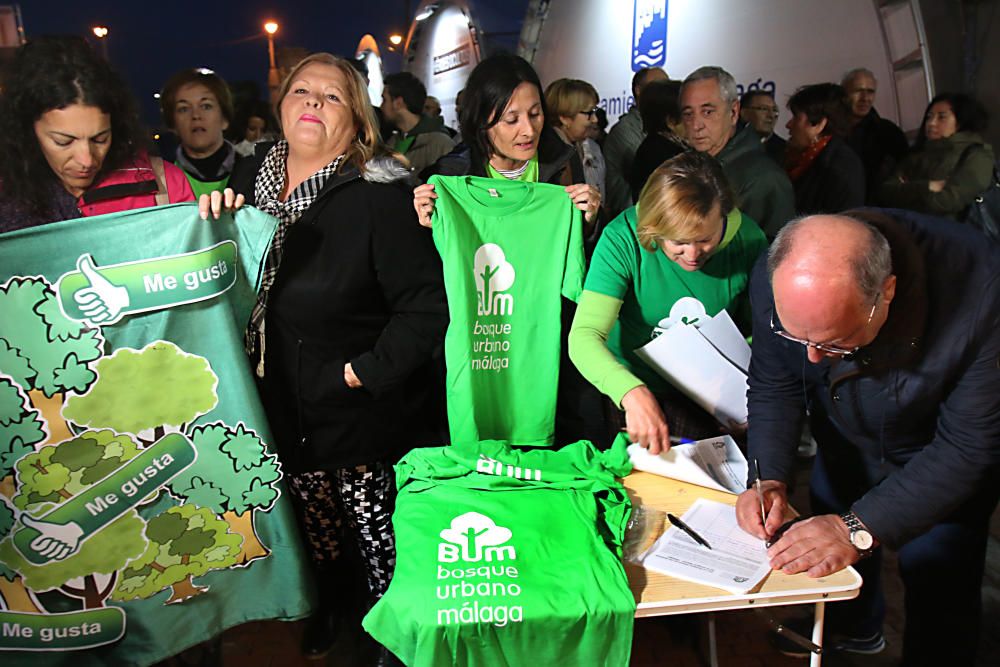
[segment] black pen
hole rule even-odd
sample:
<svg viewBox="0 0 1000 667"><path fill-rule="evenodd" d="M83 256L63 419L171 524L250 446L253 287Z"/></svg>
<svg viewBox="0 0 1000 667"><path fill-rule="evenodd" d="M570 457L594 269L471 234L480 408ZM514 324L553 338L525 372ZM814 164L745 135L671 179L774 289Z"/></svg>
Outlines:
<svg viewBox="0 0 1000 667"><path fill-rule="evenodd" d="M679 518L672 514L668 513L667 516L671 524L684 532L698 543L711 550L712 548L710 544L701 536Z"/></svg>

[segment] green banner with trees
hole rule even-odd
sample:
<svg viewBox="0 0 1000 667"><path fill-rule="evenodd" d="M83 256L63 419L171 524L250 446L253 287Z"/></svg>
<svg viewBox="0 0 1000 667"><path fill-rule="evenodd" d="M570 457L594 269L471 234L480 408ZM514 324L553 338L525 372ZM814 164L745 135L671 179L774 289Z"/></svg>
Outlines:
<svg viewBox="0 0 1000 667"><path fill-rule="evenodd" d="M254 301L260 270L276 221L252 208L210 223L201 220L194 205L178 205L50 224L0 236L0 661L6 666L151 664L239 623L264 618L296 619L310 612L304 556L269 435L242 346L242 333Z"/></svg>

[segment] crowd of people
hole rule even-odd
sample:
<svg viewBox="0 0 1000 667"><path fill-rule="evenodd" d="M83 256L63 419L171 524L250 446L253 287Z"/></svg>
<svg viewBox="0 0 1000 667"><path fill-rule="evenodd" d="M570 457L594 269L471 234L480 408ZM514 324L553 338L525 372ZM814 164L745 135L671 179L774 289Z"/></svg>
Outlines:
<svg viewBox="0 0 1000 667"><path fill-rule="evenodd" d="M441 343L449 320L441 264L427 228L434 225L434 173L557 184L579 211L588 270L580 303L563 302L555 445L586 439L605 447L619 430L654 453L670 449L672 436L699 438L730 432L760 461L767 507L762 519L755 494L740 495L736 510L743 528L766 539L781 526L804 419L820 448L810 483L813 517L796 524L768 550L774 568L818 577L854 563L866 578L860 598L833 606L828 623L835 649L873 653L884 647L879 546L897 548L906 592L905 664L971 664L976 648L988 521L1000 498L1000 251L962 221L966 209L991 183L995 155L982 136L988 113L967 93L941 93L931 101L912 147L898 127L874 110L877 81L868 69L851 70L840 81L805 84L788 97L787 140L774 132L780 107L772 92L757 89L739 96L735 78L720 66L703 66L677 81L658 68L642 69L631 82L637 104L604 133L595 86L576 78L542 82L528 61L509 54L492 55L475 66L457 103L458 130L444 126L439 102L409 72L386 76L381 100L369 100L366 81L354 62L328 54L312 54L291 70L278 91L274 114L262 104L236 110L224 79L203 69L183 69L164 83L160 98L164 123L179 139L175 155L152 156L123 80L80 39L52 38L29 41L14 59L0 102L0 232L111 212L197 199L204 218L250 203L279 220L244 343L315 567L320 605L302 641L306 655L324 655L334 638L350 584L338 560L346 548L359 555L371 602L386 591L394 565L392 463L407 449L444 439ZM748 424L721 424L633 352L665 327L724 312L752 339ZM393 656L382 649L376 664L393 664Z"/></svg>

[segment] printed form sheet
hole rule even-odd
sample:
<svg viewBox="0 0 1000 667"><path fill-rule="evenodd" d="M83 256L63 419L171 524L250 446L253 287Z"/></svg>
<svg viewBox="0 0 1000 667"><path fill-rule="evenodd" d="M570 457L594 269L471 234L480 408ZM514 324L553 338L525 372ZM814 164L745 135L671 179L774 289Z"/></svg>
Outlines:
<svg viewBox="0 0 1000 667"><path fill-rule="evenodd" d="M712 546L711 550L702 546L681 530L671 526L654 544L643 558L643 567L680 579L723 589L738 595L752 590L770 571L764 542L742 530L737 524L734 506L699 498L681 519Z"/></svg>

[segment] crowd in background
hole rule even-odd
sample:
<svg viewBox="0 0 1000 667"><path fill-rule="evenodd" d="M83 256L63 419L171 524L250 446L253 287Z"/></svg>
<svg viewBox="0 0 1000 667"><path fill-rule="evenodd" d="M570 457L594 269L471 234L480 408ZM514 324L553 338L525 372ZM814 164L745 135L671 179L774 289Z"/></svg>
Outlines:
<svg viewBox="0 0 1000 667"><path fill-rule="evenodd" d="M0 232L161 203L199 200L206 216L248 201L281 221L264 268L261 292L247 331L247 349L315 563L322 607L303 642L307 655L327 651L350 583L334 565L344 543L356 545L372 598L386 591L396 557L389 519L392 507L391 465L401 446L442 441L442 364L439 345L448 321L440 261L423 226L433 225L435 189L425 181L432 175L469 175L558 184L581 212L589 271L579 305L564 304L556 443L586 438L604 446L620 430L655 453L670 448L670 434L703 437L724 430L743 440L747 424L720 424L636 358L632 350L667 325L650 305L694 296L701 312L669 312L672 319L729 311L745 334L752 326L748 292L755 263L788 222L806 214L831 214L872 204L937 215L939 225L960 224L968 207L991 184L995 155L982 136L988 117L981 103L965 93L941 93L932 100L911 146L901 129L874 109L877 80L867 68L852 69L840 81L805 84L781 101L764 89L739 94L735 78L721 66L705 65L677 80L658 68L641 70L631 79L636 105L609 127L594 86L576 78L542 82L526 60L502 53L476 66L456 104L460 128L445 127L439 103L410 72L386 76L381 100L368 100L365 81L355 62L319 53L297 65L281 86L274 109L258 101L235 106L225 80L206 69L183 69L164 84L160 99L164 125L176 135L177 151L156 158L142 140L134 105L116 74L80 41L41 39L21 49L0 105ZM788 111L787 139L775 133L782 104ZM888 300L879 292L865 327Z"/></svg>

